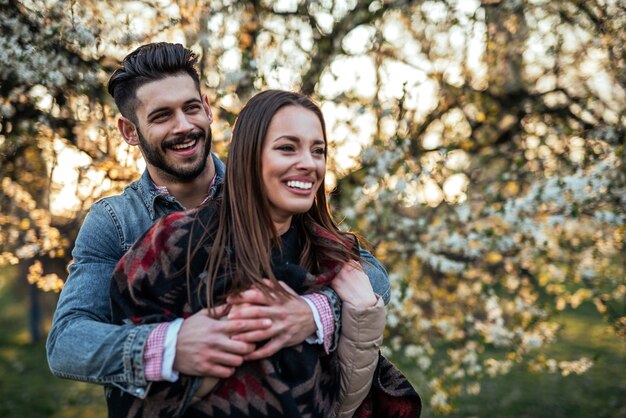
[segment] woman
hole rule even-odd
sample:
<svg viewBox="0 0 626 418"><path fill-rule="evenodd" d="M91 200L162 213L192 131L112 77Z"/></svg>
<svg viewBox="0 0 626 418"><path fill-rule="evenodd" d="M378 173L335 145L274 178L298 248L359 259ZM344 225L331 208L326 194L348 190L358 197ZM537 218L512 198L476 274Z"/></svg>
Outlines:
<svg viewBox="0 0 626 418"><path fill-rule="evenodd" d="M266 294L284 298L294 296L279 285L282 281L299 294L314 291L328 283L345 303L342 312L342 334L337 352L327 355L317 345L301 344L281 350L267 359L245 362L230 378L219 381L182 376L177 383L154 383L146 400L135 399L115 389L108 399L111 416L262 417L331 416L352 416L360 405L361 416L367 416L377 391L370 391L374 372L395 370L377 359L384 326L384 307L374 293L367 277L358 267L358 242L354 235L340 231L333 221L327 205L324 187L327 140L322 112L310 99L297 93L269 90L254 96L241 111L234 128L221 200L191 211L173 214L159 221L133 247L120 262L114 274L111 293L114 320L120 322L128 319L143 323L164 321L194 313L203 308L221 307L229 298L254 286ZM413 416L419 415L419 396L395 373L386 373L397 378L403 391L392 392L413 407Z"/></svg>

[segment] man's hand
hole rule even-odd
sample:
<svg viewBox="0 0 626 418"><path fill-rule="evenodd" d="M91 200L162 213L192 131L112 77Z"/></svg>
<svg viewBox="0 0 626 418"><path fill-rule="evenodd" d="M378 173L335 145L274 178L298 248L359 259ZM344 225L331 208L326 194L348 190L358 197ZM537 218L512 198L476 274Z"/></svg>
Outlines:
<svg viewBox="0 0 626 418"><path fill-rule="evenodd" d="M232 305L228 320L249 320L257 318L271 318L271 327L266 329L243 332L233 336L234 340L251 343L266 341L266 343L251 353L244 356L244 360L256 360L268 357L283 348L301 343L316 331L316 326L310 306L303 300L286 284L280 282L281 286L293 296L288 298L268 297L259 290L253 287L236 296L228 297L227 302ZM266 284L271 285L269 279Z"/></svg>
<svg viewBox="0 0 626 418"><path fill-rule="evenodd" d="M266 316L259 316L234 320L228 320L224 316L227 307L223 305L214 309L212 317L209 316L206 308L184 320L177 338L174 369L187 375L204 376L211 376L221 378L226 378L232 375L236 367L242 364L245 356L253 352L255 348L255 344L241 340L230 339L232 336L252 332L262 332L268 330L273 322Z"/></svg>

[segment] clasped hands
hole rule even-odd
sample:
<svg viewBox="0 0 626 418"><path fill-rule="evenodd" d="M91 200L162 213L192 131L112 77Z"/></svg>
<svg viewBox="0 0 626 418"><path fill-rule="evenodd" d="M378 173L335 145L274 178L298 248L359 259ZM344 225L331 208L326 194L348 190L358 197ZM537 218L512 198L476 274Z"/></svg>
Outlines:
<svg viewBox="0 0 626 418"><path fill-rule="evenodd" d="M213 315L209 316L206 309L195 314L184 321L178 334L174 364L174 369L188 375L224 378L230 377L238 366L247 360L256 360L269 357L281 349L301 343L317 329L309 305L303 300L286 284L279 282L282 287L295 297L284 298L268 296L253 287L234 297L228 297L227 304L214 308ZM375 305L377 299L367 276L357 262L346 263L330 285L342 300L360 308L365 308ZM272 284L269 280L265 281L271 288Z"/></svg>
<svg viewBox="0 0 626 418"><path fill-rule="evenodd" d="M247 360L256 360L270 356L283 348L295 345L302 342L316 331L316 327L311 310L306 302L296 295L294 291L281 281L280 286L296 297L283 298L268 296L256 288L251 288L234 297L229 297L226 305L215 307L210 317L205 309L191 316L184 321L178 334L174 364L174 369L188 375L224 378L230 377L238 366Z"/></svg>

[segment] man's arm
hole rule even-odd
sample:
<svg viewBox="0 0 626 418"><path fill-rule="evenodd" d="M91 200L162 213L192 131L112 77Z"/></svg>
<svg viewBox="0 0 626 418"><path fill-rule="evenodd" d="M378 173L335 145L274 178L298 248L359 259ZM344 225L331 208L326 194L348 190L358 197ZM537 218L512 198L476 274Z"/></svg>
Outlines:
<svg viewBox="0 0 626 418"><path fill-rule="evenodd" d="M113 384L137 396L144 395L147 384L144 375L142 353L145 342L154 325L135 326L131 325L118 326L110 324L109 286L112 272L122 253L119 235L105 206L97 203L93 206L78 235L73 253L74 261L69 268L69 276L61 293L47 342L47 352L49 365L52 372L59 377L102 384Z"/></svg>
<svg viewBox="0 0 626 418"><path fill-rule="evenodd" d="M110 284L112 273L123 252L122 239L118 234L113 212L102 203L93 206L78 235L73 253L74 262L70 267L70 274L61 294L47 341L47 353L50 370L59 377L101 384L111 384L138 397L144 397L148 387L143 356L149 335L158 324L142 325L111 325ZM199 313L188 318L183 323L178 334L174 360L180 372L192 375L222 375L226 372L222 366L230 367L241 362L244 353L250 352L253 346L239 342L232 344L227 342L225 347L215 344L215 340L206 331L215 327L215 320L205 314ZM266 327L260 318L248 321L236 321L228 326L220 325L217 332L231 334Z"/></svg>

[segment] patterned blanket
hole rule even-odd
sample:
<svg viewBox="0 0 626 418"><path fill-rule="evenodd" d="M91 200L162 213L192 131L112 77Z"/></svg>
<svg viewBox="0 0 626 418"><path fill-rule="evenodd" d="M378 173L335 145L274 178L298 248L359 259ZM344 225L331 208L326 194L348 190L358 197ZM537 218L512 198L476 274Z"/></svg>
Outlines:
<svg viewBox="0 0 626 418"><path fill-rule="evenodd" d="M186 417L190 418L225 417L331 417L337 408L339 392L338 359L336 353L326 354L321 346L304 343L280 351L267 359L245 362L229 379L222 379L212 391L199 401L191 402L201 383L201 378L181 375L177 382L153 382L145 399L136 398L116 388L111 388L107 401L110 417ZM214 224L216 208L211 205L192 211L174 213L157 222L143 237L138 240L117 265L111 285L113 322L142 324L157 323L191 315L206 306L202 283L205 278L203 270L209 247L205 246L193 255L189 284L185 270L188 243ZM418 417L421 410L420 398L403 375L381 355L372 389L355 416L360 417ZM278 280L282 280L301 295L332 280L338 269L332 268L320 275L314 275L297 265L300 248L296 231L292 229L281 237L282 250L272 253L272 269ZM225 279L214 286L214 293L228 294L228 281Z"/></svg>

